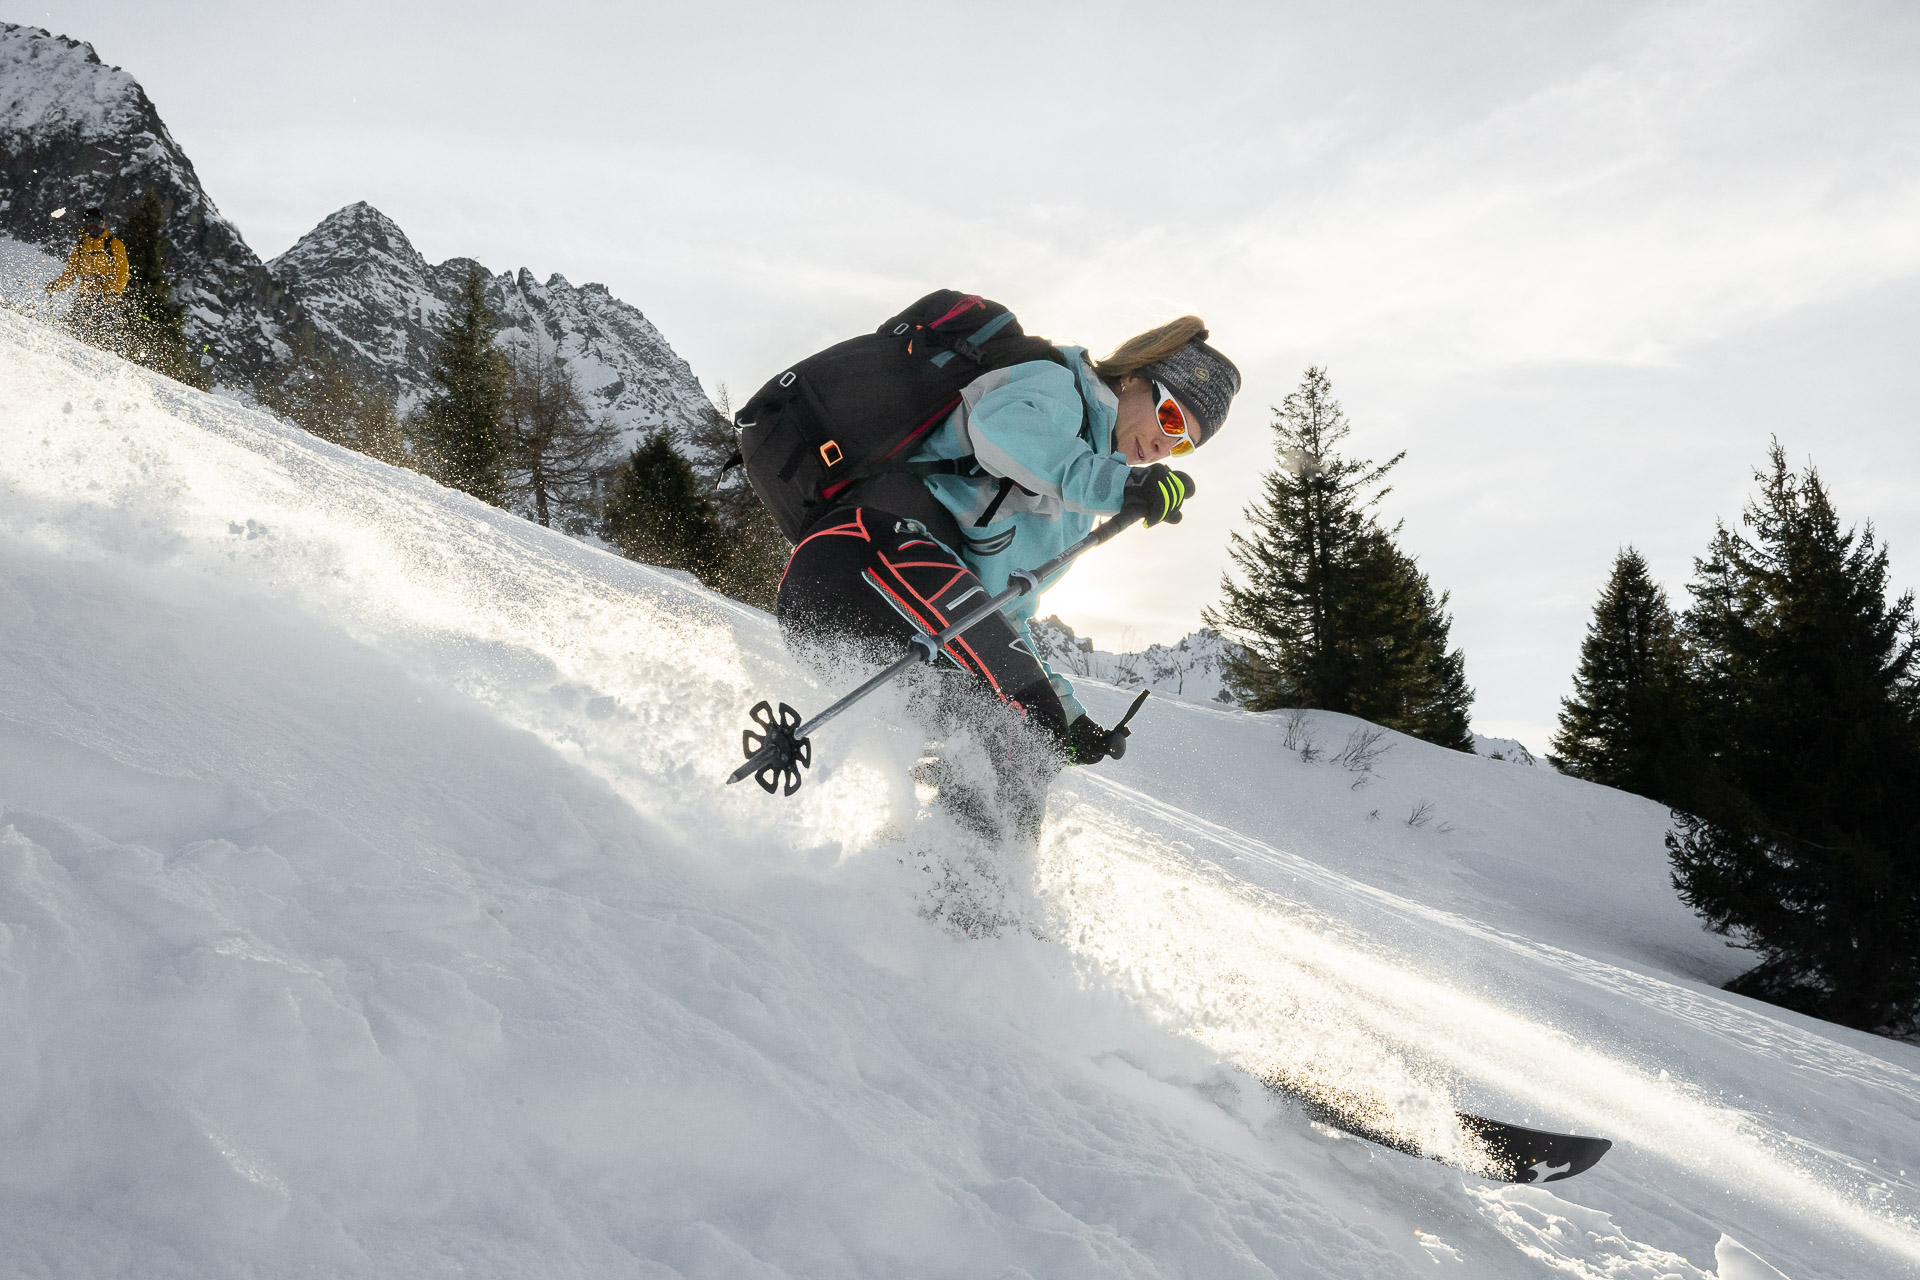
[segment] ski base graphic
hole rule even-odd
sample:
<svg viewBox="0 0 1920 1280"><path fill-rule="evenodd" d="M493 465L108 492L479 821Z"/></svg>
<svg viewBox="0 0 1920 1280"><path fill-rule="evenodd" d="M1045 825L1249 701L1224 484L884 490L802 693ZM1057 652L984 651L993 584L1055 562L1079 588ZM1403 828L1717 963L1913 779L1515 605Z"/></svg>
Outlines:
<svg viewBox="0 0 1920 1280"><path fill-rule="evenodd" d="M1505 1182L1524 1184L1551 1182L1570 1178L1593 1167L1613 1146L1609 1139L1538 1130L1461 1112L1456 1113L1461 1126L1480 1140L1492 1158L1493 1170L1467 1170ZM1352 1135L1405 1154L1452 1164L1445 1157L1428 1152L1413 1142L1277 1082L1267 1081L1267 1087L1301 1105L1312 1119Z"/></svg>

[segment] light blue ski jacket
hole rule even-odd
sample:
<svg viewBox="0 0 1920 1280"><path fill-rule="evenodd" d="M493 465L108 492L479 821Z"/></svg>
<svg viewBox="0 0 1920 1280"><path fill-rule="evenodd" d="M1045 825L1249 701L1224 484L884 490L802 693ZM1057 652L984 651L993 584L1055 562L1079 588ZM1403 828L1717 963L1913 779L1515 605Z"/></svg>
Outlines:
<svg viewBox="0 0 1920 1280"><path fill-rule="evenodd" d="M955 517L966 543L955 549L991 594L1006 588L1013 570L1036 567L1089 533L1097 517L1119 511L1130 467L1112 445L1118 400L1096 373L1084 348L1061 345L1068 367L1041 360L987 372L964 389L961 404L909 460L917 464L973 457L983 475L931 474L923 482ZM1038 608L1036 594L1016 600L1005 612L1033 649L1028 623ZM1065 678L1045 668L1070 722L1084 713Z"/></svg>

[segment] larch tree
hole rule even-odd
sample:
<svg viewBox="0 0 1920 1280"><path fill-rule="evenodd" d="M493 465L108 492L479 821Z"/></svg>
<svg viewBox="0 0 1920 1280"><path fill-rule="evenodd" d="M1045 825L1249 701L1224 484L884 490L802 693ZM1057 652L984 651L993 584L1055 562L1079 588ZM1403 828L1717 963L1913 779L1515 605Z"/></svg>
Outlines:
<svg viewBox="0 0 1920 1280"><path fill-rule="evenodd" d="M592 412L582 398L572 374L553 343L538 335L513 345L507 358L509 373L503 424L508 442L507 490L539 524L578 533L588 531L598 518L604 488L617 466L618 428Z"/></svg>

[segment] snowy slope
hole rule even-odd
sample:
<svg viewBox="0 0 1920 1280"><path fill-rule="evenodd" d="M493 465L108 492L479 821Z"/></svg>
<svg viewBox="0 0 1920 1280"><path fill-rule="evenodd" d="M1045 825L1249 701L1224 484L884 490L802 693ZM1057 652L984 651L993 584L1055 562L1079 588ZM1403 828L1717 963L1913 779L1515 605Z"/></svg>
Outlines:
<svg viewBox="0 0 1920 1280"><path fill-rule="evenodd" d="M243 381L287 352L286 338L301 326L299 304L284 295L236 229L220 213L138 82L128 72L101 63L91 46L41 29L0 22L0 231L19 240L52 247L62 259L73 244L81 209L100 204L118 232L144 189L155 191L165 211L171 268L180 276L172 298L186 309L186 332L194 347L208 346L228 381Z"/></svg>
<svg viewBox="0 0 1920 1280"><path fill-rule="evenodd" d="M472 262L464 257L430 265L393 221L361 201L330 215L269 266L276 280L303 302L321 344L410 409L429 392L427 365ZM682 435L714 412L692 371L641 312L596 283L576 288L556 273L543 284L523 268L515 273L488 276L487 297L502 322L501 345L533 340L556 352L573 374L587 404L621 426L629 449L643 431L663 423Z"/></svg>
<svg viewBox="0 0 1920 1280"><path fill-rule="evenodd" d="M767 693L816 707L828 693L788 667L765 617L0 315L0 1017L0 1273L25 1275L938 1276L1479 1276L1872 1277L1916 1272L1920 1053L1717 992L1736 962L1663 892L1657 809L1615 791L1392 737L1366 770L1333 759L1362 725L1150 701L1126 761L1062 780L1039 859L1009 892L1032 928L963 941L924 921L937 864L960 849L897 782L919 745L881 698L821 735L810 781L790 802L722 785L746 705ZM1317 1130L1246 1074L1282 1066L1390 1097L1411 1123L1441 1126L1452 1103L1617 1137L1599 1169L1551 1188L1505 1188ZM1096 716L1129 693L1083 682Z"/></svg>

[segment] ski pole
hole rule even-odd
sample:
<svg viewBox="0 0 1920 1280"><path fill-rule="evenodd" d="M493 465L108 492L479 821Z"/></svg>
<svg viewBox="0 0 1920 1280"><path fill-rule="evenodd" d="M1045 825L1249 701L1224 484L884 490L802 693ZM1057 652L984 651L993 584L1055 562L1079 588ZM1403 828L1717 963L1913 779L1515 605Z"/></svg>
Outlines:
<svg viewBox="0 0 1920 1280"><path fill-rule="evenodd" d="M749 717L761 728L741 731L745 762L728 777L729 786L751 775L769 795L781 790L789 797L801 786L801 769L811 767L810 735L830 720L915 665L936 663L946 644L981 621L996 614L1013 600L1040 590L1043 582L1083 553L1107 541L1140 517L1114 517L1035 569L1014 571L1007 587L933 635L922 632L910 638L908 653L818 714L803 723L799 713L783 701L776 712L766 699L753 706Z"/></svg>

